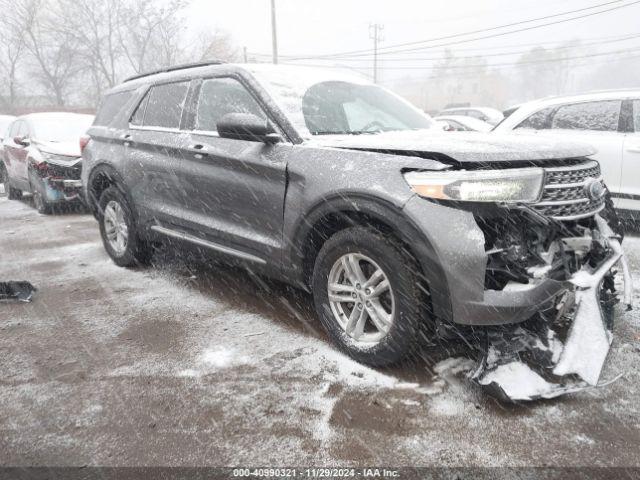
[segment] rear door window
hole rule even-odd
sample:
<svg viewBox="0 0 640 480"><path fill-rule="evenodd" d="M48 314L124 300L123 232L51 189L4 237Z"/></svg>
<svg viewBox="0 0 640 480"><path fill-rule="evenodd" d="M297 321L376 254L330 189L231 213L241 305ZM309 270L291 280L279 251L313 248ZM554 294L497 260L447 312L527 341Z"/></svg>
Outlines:
<svg viewBox="0 0 640 480"><path fill-rule="evenodd" d="M189 81L165 84L152 87L148 94L148 98L144 116L143 126L147 127L154 127L175 129L179 129L183 110L189 88Z"/></svg>
<svg viewBox="0 0 640 480"><path fill-rule="evenodd" d="M120 114L125 108L133 94L133 91L125 91L122 92L111 94L104 97L95 119L94 125L99 126L106 126L110 124L116 116Z"/></svg>
<svg viewBox="0 0 640 480"><path fill-rule="evenodd" d="M214 78L212 79L205 79L202 83L196 109L195 130L207 132L216 132L218 123L222 117L230 113L246 113L255 115L266 120L264 112L256 100L238 80L231 78Z"/></svg>
<svg viewBox="0 0 640 480"><path fill-rule="evenodd" d="M618 130L620 111L622 102L619 99L614 101L608 101L586 102L574 104L564 105L558 108L552 119L551 128L556 129L602 131L614 132Z"/></svg>

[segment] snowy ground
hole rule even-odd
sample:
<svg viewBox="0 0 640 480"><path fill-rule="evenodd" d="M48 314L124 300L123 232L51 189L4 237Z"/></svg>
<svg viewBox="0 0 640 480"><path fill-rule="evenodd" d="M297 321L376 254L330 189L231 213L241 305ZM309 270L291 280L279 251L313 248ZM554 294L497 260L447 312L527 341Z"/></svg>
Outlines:
<svg viewBox="0 0 640 480"><path fill-rule="evenodd" d="M39 216L26 201L9 201L0 196L0 280L31 280L39 289L32 304L0 304L0 465L243 465L530 466L640 466L640 314L620 311L613 348L601 380L625 374L610 386L557 399L514 406L498 404L467 383L463 375L470 363L460 357L461 347L426 351L420 363L379 371L363 367L334 350L312 314L309 297L292 289L230 268L173 259L156 268L132 271L114 266L103 250L94 218L80 214ZM636 284L640 286L640 237L624 240Z"/></svg>

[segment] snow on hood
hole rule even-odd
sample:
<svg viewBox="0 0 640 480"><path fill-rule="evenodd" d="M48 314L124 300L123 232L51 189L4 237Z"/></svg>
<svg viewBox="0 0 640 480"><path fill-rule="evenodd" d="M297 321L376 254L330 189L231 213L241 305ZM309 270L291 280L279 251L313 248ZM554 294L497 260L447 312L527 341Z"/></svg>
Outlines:
<svg viewBox="0 0 640 480"><path fill-rule="evenodd" d="M41 151L53 154L60 155L76 157L80 157L81 155L79 140L74 142L75 141L54 142L52 141L42 141L35 139L34 142Z"/></svg>
<svg viewBox="0 0 640 480"><path fill-rule="evenodd" d="M307 145L363 150L389 150L403 152L418 152L445 155L460 163L477 162L502 162L546 160L562 158L572 158L593 155L597 151L587 144L563 142L548 138L543 139L536 135L521 135L516 136L491 133L469 132L442 132L431 130L384 132L375 134L318 136L308 141Z"/></svg>

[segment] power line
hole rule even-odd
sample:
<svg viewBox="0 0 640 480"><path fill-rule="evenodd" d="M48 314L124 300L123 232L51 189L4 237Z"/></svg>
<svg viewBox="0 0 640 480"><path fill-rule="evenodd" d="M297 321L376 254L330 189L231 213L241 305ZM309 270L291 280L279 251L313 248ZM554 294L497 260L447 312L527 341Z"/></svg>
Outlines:
<svg viewBox="0 0 640 480"><path fill-rule="evenodd" d="M640 33L633 35L623 37L606 41L601 41L586 43L582 43L574 45L568 45L555 47L553 51L577 49L595 45L601 45L611 43L615 43L635 39L640 37ZM464 56L455 56L454 59L469 59L483 57L490 57L509 56L528 53L532 50L523 50L495 53L484 54L480 53L474 55ZM390 58L385 58L383 62L401 62L424 61L440 61L444 59L441 55L437 57L430 57ZM351 62L369 62L372 60L368 58L350 58L345 58L326 59L328 60L339 60ZM532 45L541 45L533 43ZM315 59L319 61L324 59Z"/></svg>
<svg viewBox="0 0 640 480"><path fill-rule="evenodd" d="M492 64L458 65L439 65L431 66L427 65L419 66L405 66L383 67L378 68L389 70L423 70L427 69L436 70L461 69L486 68L490 68L502 66L516 66L530 64L552 63L589 58L635 52L639 52L640 47L633 48L578 56L551 59L513 62L507 62ZM302 66L309 66L331 68L344 68L343 66L335 65L306 64Z"/></svg>
<svg viewBox="0 0 640 480"><path fill-rule="evenodd" d="M478 52L514 48L519 48L536 46L557 45L560 43L556 40L541 42L521 43L505 45L465 48L456 49L454 53ZM569 41L578 40L587 42L576 46L576 48L595 44L601 44L629 40L637 37L640 33L631 33L623 35L605 36L597 37L575 38ZM365 61L366 59L351 57L333 57L327 60ZM271 57L272 53L265 53L249 52L251 56L264 57ZM280 58L287 60L295 60L299 56L291 55L280 55ZM502 53L494 54L477 53L473 55L469 55L469 57L502 55ZM421 54L420 50L413 52L405 52L408 54ZM554 48L573 48L573 46L558 46ZM415 57L406 57L406 60L419 59ZM385 62L391 59L385 58Z"/></svg>
<svg viewBox="0 0 640 480"><path fill-rule="evenodd" d="M380 48L379 54L381 55L428 49L452 45L502 36L545 27L568 22L601 14L631 6L640 2L640 0L636 0L626 4L614 6L603 10L556 21L514 30L506 32L502 32L470 39L464 39L452 42L441 44L417 47L399 50L393 50L399 47L403 47L450 39L458 37L472 35L534 22L571 14L619 3L624 0L614 0L609 2L603 3L597 5L560 13L488 28L416 41L395 44ZM301 56L297 57L289 56L289 59L313 59L330 58L338 56L360 56L371 53L371 49L355 50L322 55L317 55Z"/></svg>
<svg viewBox="0 0 640 480"><path fill-rule="evenodd" d="M395 53L412 52L435 48L446 47L487 39L494 38L521 32L533 30L544 27L560 24L601 14L640 3L640 0L637 0L630 3L616 7L567 19L563 19L556 21L515 30L477 37L469 39L463 39L452 42L420 47L416 47L408 49L392 51L393 52L380 52L381 55Z"/></svg>

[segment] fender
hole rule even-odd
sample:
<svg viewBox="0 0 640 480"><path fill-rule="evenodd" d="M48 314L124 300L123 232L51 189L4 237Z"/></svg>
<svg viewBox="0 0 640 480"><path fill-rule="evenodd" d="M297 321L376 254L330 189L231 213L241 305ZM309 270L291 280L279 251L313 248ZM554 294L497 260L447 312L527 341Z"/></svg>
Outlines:
<svg viewBox="0 0 640 480"><path fill-rule="evenodd" d="M299 278L300 282L306 286L305 256L314 227L324 218L343 214L347 217L351 216L365 216L375 223L387 226L408 248L419 263L431 292L434 313L440 319L451 319L451 307L448 283L436 251L427 236L403 211L403 205L397 205L383 198L355 193L347 194L339 193L318 202L297 218L290 248L288 250L289 256L285 264L290 265L291 273Z"/></svg>

